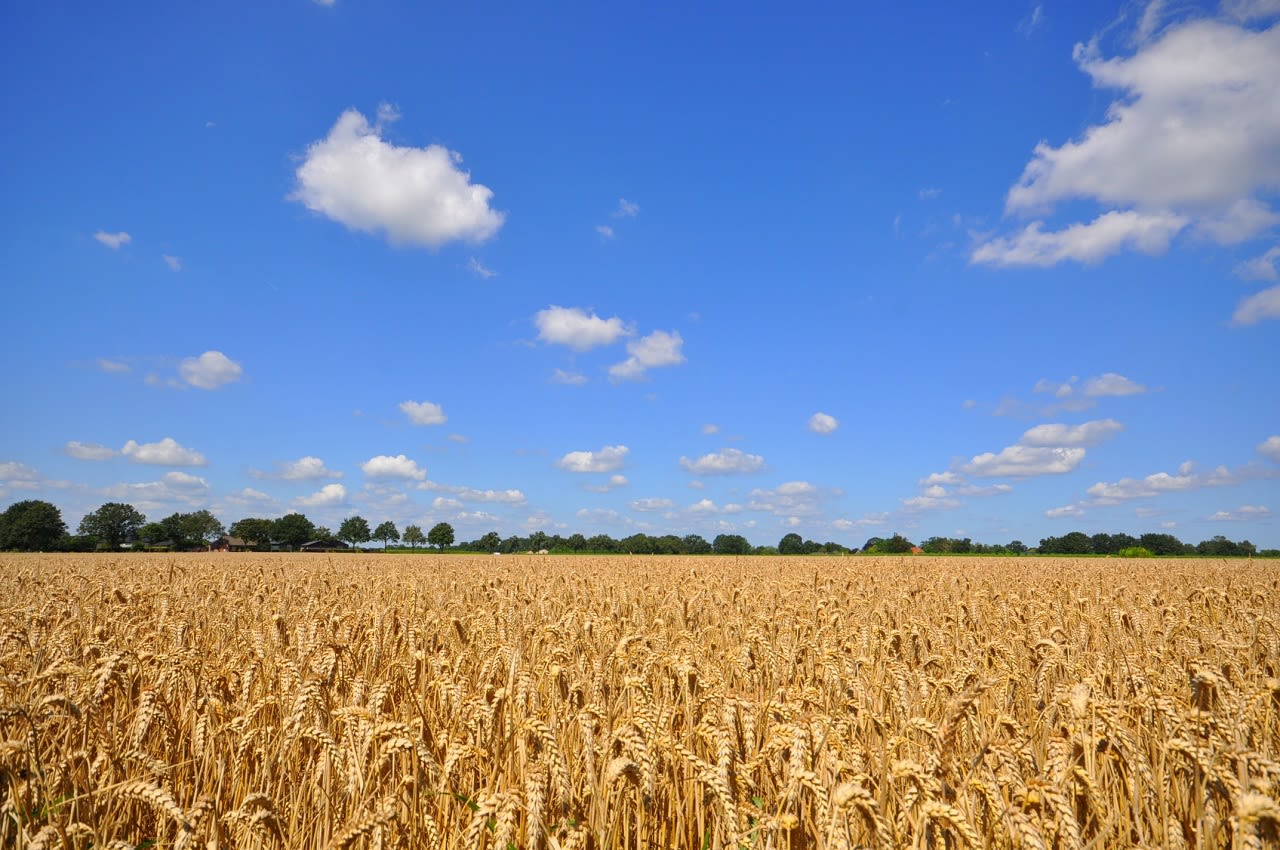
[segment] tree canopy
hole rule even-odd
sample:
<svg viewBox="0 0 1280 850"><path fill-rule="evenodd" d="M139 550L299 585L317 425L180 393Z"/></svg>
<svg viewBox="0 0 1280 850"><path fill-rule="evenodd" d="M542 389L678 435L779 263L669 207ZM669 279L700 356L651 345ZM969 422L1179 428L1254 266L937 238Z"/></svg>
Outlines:
<svg viewBox="0 0 1280 850"><path fill-rule="evenodd" d="M79 533L96 538L106 549L119 549L124 543L132 541L146 520L145 515L129 504L109 502L83 517L79 527Z"/></svg>
<svg viewBox="0 0 1280 850"><path fill-rule="evenodd" d="M400 539L400 534L393 522L388 520L379 524L373 532L372 537L377 540L382 541L385 550L389 542L398 542Z"/></svg>
<svg viewBox="0 0 1280 850"><path fill-rule="evenodd" d="M453 528L449 523L441 522L433 526L427 534L427 542L431 545L436 547L442 550L447 548L453 544L455 540L455 533Z"/></svg>
<svg viewBox="0 0 1280 850"><path fill-rule="evenodd" d="M371 539L371 531L368 523L363 517L356 515L343 520L337 534L337 538L354 546L367 542Z"/></svg>
<svg viewBox="0 0 1280 850"><path fill-rule="evenodd" d="M0 550L44 551L55 548L67 529L59 508L48 502L37 500L26 500L11 505L0 516Z"/></svg>

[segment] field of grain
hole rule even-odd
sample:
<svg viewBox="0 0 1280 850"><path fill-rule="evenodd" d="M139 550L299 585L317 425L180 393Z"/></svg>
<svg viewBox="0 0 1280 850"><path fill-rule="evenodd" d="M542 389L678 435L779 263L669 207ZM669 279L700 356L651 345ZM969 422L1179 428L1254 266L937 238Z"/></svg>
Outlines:
<svg viewBox="0 0 1280 850"><path fill-rule="evenodd" d="M0 556L0 846L37 848L455 848L1274 847L1280 822L1280 563L1254 562L887 558L668 558L206 555Z"/></svg>

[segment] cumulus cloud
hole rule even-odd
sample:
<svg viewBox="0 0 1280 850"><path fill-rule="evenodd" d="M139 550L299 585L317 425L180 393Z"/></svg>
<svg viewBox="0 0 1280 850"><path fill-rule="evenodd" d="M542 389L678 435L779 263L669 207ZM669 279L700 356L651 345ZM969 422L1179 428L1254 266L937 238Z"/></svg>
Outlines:
<svg viewBox="0 0 1280 850"><path fill-rule="evenodd" d="M735 448L725 448L718 452L705 454L695 459L682 456L679 462L681 467L688 472L701 475L717 475L756 472L764 468L765 460L761 455L749 454Z"/></svg>
<svg viewBox="0 0 1280 850"><path fill-rule="evenodd" d="M21 462L8 461L10 462L0 462L0 482L10 485L21 482L37 482L40 477L37 470Z"/></svg>
<svg viewBox="0 0 1280 850"><path fill-rule="evenodd" d="M427 426L444 424L448 420L440 404L427 401L420 402L410 401L400 403L399 408L413 425Z"/></svg>
<svg viewBox="0 0 1280 850"><path fill-rule="evenodd" d="M265 472L258 470L251 470L250 475L255 478L262 479L274 479L300 481L320 480L326 478L341 478L344 473L329 469L321 458L313 456L305 456L295 461L288 461L277 463L275 471L271 472Z"/></svg>
<svg viewBox="0 0 1280 850"><path fill-rule="evenodd" d="M99 358L96 362L97 368L104 372L113 373L125 373L131 371L131 366L127 363L106 358Z"/></svg>
<svg viewBox="0 0 1280 850"><path fill-rule="evenodd" d="M598 225L594 228L601 238L601 239L607 241L613 239L615 235L615 231L611 226L605 225Z"/></svg>
<svg viewBox="0 0 1280 850"><path fill-rule="evenodd" d="M297 185L290 197L311 210L356 231L385 234L392 243L419 245L434 249L453 241L483 242L493 236L503 224L504 214L490 208L493 193L487 186L471 183L471 174L461 169L462 155L436 144L421 148L398 146L381 138L384 127L399 118L393 109L384 105L379 107L377 124L372 124L355 108L343 112L324 139L312 143L296 173Z"/></svg>
<svg viewBox="0 0 1280 850"><path fill-rule="evenodd" d="M1249 280L1280 281L1280 274L1277 270L1277 264L1280 260L1280 246L1276 246L1257 257L1239 264L1235 270L1235 274L1242 279Z"/></svg>
<svg viewBox="0 0 1280 850"><path fill-rule="evenodd" d="M1239 326L1245 326L1252 325L1267 319L1280 319L1280 285L1264 290L1246 298L1238 305L1233 315L1232 324Z"/></svg>
<svg viewBox="0 0 1280 850"><path fill-rule="evenodd" d="M580 386L585 385L588 381L587 377L579 372L557 368L553 372L549 380L552 383L573 386Z"/></svg>
<svg viewBox="0 0 1280 850"><path fill-rule="evenodd" d="M1257 451L1265 457L1280 464L1280 435L1274 435L1269 437L1257 446Z"/></svg>
<svg viewBox="0 0 1280 850"><path fill-rule="evenodd" d="M833 433L839 426L838 420L834 417L822 412L814 413L808 421L808 429L816 433L825 435Z"/></svg>
<svg viewBox="0 0 1280 850"><path fill-rule="evenodd" d="M307 496L298 497L293 503L299 507L316 508L322 508L338 506L344 504L347 498L347 491L344 485L337 483L325 484L320 490Z"/></svg>
<svg viewBox="0 0 1280 850"><path fill-rule="evenodd" d="M822 488L806 481L793 481L784 483L773 489L758 488L751 491L746 508L750 510L767 512L779 517L813 517L821 514L821 504L830 498L840 495L840 491Z"/></svg>
<svg viewBox="0 0 1280 850"><path fill-rule="evenodd" d="M448 493L463 502L494 503L513 505L523 505L528 501L522 490L514 489L497 490L491 489L481 489L458 485L449 485L427 480L418 485L418 489Z"/></svg>
<svg viewBox="0 0 1280 850"><path fill-rule="evenodd" d="M665 498L643 498L632 500L629 504L631 509L638 512L653 512L668 511L674 509L676 505L672 500Z"/></svg>
<svg viewBox="0 0 1280 850"><path fill-rule="evenodd" d="M166 437L159 442L142 444L130 439L122 448L121 453L135 463L169 466L185 466L202 467L208 465L204 455L197 451L183 447L174 438Z"/></svg>
<svg viewBox="0 0 1280 850"><path fill-rule="evenodd" d="M630 334L630 330L618 316L603 320L593 312L589 313L581 308L567 308L553 305L535 314L534 323L538 330L538 339L546 343L563 345L580 352L604 345L609 345Z"/></svg>
<svg viewBox="0 0 1280 850"><path fill-rule="evenodd" d="M1083 508L1077 504L1073 504L1056 508L1045 510L1044 515L1048 518L1054 519L1061 518L1073 518L1083 516L1085 512Z"/></svg>
<svg viewBox="0 0 1280 850"><path fill-rule="evenodd" d="M1074 60L1097 88L1117 92L1104 123L1090 127L1079 138L1056 146L1041 142L1005 201L1008 213L1037 213L1081 199L1091 200L1105 209L1093 221L1046 232L1042 221L1034 221L1013 237L995 237L975 247L972 262L1000 265L1050 265L1067 260L1095 262L1126 248L1154 254L1164 251L1174 237L1185 230L1226 245L1249 239L1280 219L1259 196L1280 186L1280 23L1258 31L1223 19L1196 19L1169 26L1149 41L1146 37L1158 29L1158 4L1152 3L1138 34L1138 48L1129 56L1104 57L1097 41L1075 46ZM1238 3L1240 20L1259 17L1254 10L1269 3Z"/></svg>
<svg viewBox="0 0 1280 850"><path fill-rule="evenodd" d="M111 233L103 231L99 231L94 234L94 238L102 244L114 250L118 249L122 246L130 243L132 239L129 233L122 231Z"/></svg>
<svg viewBox="0 0 1280 850"><path fill-rule="evenodd" d="M1269 516L1271 512L1268 507L1260 505L1244 505L1233 511L1221 510L1205 518L1211 521L1243 521L1260 519Z"/></svg>
<svg viewBox="0 0 1280 850"><path fill-rule="evenodd" d="M106 460L116 456L118 451L98 443L85 443L78 441L68 441L64 448L64 452L71 457L82 460L97 461Z"/></svg>
<svg viewBox="0 0 1280 850"><path fill-rule="evenodd" d="M629 201L624 198L620 198L618 202L618 206L612 214L613 218L627 218L636 217L640 211L639 205Z"/></svg>
<svg viewBox="0 0 1280 850"><path fill-rule="evenodd" d="M186 384L207 390L215 389L220 386L240 380L244 370L240 364L233 361L220 351L213 350L205 352L197 357L184 358L179 365L179 374Z"/></svg>
<svg viewBox="0 0 1280 850"><path fill-rule="evenodd" d="M975 477L1023 477L1040 475L1068 473L1075 469L1085 457L1086 449L1077 447L1034 447L1014 444L1003 449L998 453L987 452L973 457L971 461L961 467L964 472Z"/></svg>
<svg viewBox="0 0 1280 850"><path fill-rule="evenodd" d="M369 478L393 478L422 481L426 479L426 470L418 466L417 462L401 454L394 456L383 455L372 457L361 465L361 469Z"/></svg>
<svg viewBox="0 0 1280 850"><path fill-rule="evenodd" d="M610 367L609 376L612 381L639 380L643 378L648 369L675 366L687 361L681 351L683 341L681 335L677 332L656 331L637 340L629 341L626 346L629 357L624 361Z"/></svg>
<svg viewBox="0 0 1280 850"><path fill-rule="evenodd" d="M1088 488L1087 492L1094 504L1114 504L1121 501L1153 497L1168 493L1211 487L1230 486L1261 475L1260 470L1244 467L1233 471L1224 466L1219 466L1209 472L1195 473L1193 465L1188 462L1181 465L1177 473L1158 472L1141 478L1123 478L1115 482L1099 482Z"/></svg>
<svg viewBox="0 0 1280 850"><path fill-rule="evenodd" d="M1077 425L1055 424L1044 424L1036 426L1026 431L1021 440L1021 445L1039 447L1078 446L1094 446L1123 429L1123 425L1112 418L1087 422Z"/></svg>
<svg viewBox="0 0 1280 850"><path fill-rule="evenodd" d="M602 493L606 493L624 486L628 485L629 481L625 475L619 474L615 474L610 476L608 480L599 484L588 485L583 488L589 492Z"/></svg>
<svg viewBox="0 0 1280 850"><path fill-rule="evenodd" d="M612 472L622 467L629 452L628 446L623 445L605 446L598 451L573 451L566 454L555 463L560 469L575 473L599 473Z"/></svg>
<svg viewBox="0 0 1280 850"><path fill-rule="evenodd" d="M182 269L182 263L179 257L167 254L162 254L161 257L171 270L175 272L180 272Z"/></svg>
<svg viewBox="0 0 1280 850"><path fill-rule="evenodd" d="M1090 397L1127 396L1141 394L1147 392L1147 388L1119 374L1109 372L1096 377L1092 377L1085 380L1082 387L1083 395Z"/></svg>

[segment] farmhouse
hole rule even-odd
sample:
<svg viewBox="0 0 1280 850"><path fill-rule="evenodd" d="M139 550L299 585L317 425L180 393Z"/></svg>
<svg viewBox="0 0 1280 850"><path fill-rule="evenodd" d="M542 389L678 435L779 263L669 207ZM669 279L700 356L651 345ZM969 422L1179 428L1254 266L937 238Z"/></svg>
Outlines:
<svg viewBox="0 0 1280 850"><path fill-rule="evenodd" d="M302 544L299 548L299 552L324 552L341 551L350 548L347 543L334 539L327 539L323 540L315 540Z"/></svg>

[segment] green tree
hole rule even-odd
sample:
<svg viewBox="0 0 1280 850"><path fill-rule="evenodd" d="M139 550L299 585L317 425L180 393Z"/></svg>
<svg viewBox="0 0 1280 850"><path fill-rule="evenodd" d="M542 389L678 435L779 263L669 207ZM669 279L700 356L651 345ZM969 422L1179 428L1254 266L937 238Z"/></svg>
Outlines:
<svg viewBox="0 0 1280 850"><path fill-rule="evenodd" d="M373 539L379 540L383 542L385 550L389 542L400 540L400 534L395 525L392 521L387 520L378 525L373 533Z"/></svg>
<svg viewBox="0 0 1280 850"><path fill-rule="evenodd" d="M155 546L167 542L172 543L167 527L163 523L157 522L149 522L142 526L137 533L137 539L149 546Z"/></svg>
<svg viewBox="0 0 1280 850"><path fill-rule="evenodd" d="M183 515L182 524L184 536L194 544L207 546L226 533L223 523L209 511L204 509Z"/></svg>
<svg viewBox="0 0 1280 850"><path fill-rule="evenodd" d="M252 544L260 550L269 549L275 532L276 521L263 518L246 518L234 522L229 529L230 535Z"/></svg>
<svg viewBox="0 0 1280 850"><path fill-rule="evenodd" d="M341 524L337 535L339 539L353 546L368 542L371 538L371 532L368 523L364 518L357 515L344 519Z"/></svg>
<svg viewBox="0 0 1280 850"><path fill-rule="evenodd" d="M682 547L685 554L696 555L712 554L713 550L713 546L700 535L696 534L688 534L682 538Z"/></svg>
<svg viewBox="0 0 1280 850"><path fill-rule="evenodd" d="M145 516L129 504L109 502L83 517L79 526L79 533L97 538L105 548L114 550L133 539L139 529L146 521Z"/></svg>
<svg viewBox="0 0 1280 850"><path fill-rule="evenodd" d="M426 538L420 526L416 525L410 525L406 527L403 536L403 540L413 548L426 542Z"/></svg>
<svg viewBox="0 0 1280 850"><path fill-rule="evenodd" d="M889 539L873 538L869 541L864 551L869 551L875 554L906 554L911 552L914 547L912 542L900 534L896 533Z"/></svg>
<svg viewBox="0 0 1280 850"><path fill-rule="evenodd" d="M570 535L566 542L568 548L575 552L580 552L587 547L587 541L583 534L579 533L575 533Z"/></svg>
<svg viewBox="0 0 1280 850"><path fill-rule="evenodd" d="M54 547L67 530L59 509L51 503L38 500L27 500L13 504L0 515L0 550L44 551Z"/></svg>
<svg viewBox="0 0 1280 850"><path fill-rule="evenodd" d="M804 541L800 534L794 533L788 533L782 537L778 544L777 549L778 553L782 555L799 555L805 553Z"/></svg>
<svg viewBox="0 0 1280 850"><path fill-rule="evenodd" d="M271 532L271 538L294 551L311 540L321 539L328 540L333 538L332 532L327 529L318 528L302 513L289 513L275 520Z"/></svg>
<svg viewBox="0 0 1280 850"><path fill-rule="evenodd" d="M502 539L496 531L490 531L478 539L477 543L479 551L490 552L490 553L499 551L502 544Z"/></svg>
<svg viewBox="0 0 1280 850"><path fill-rule="evenodd" d="M741 535L733 534L721 534L716 536L712 542L712 547L715 554L747 555L753 553L753 548L747 539Z"/></svg>
<svg viewBox="0 0 1280 850"><path fill-rule="evenodd" d="M443 550L454 544L455 536L453 528L449 523L441 522L433 526L427 534L427 540L429 544Z"/></svg>
<svg viewBox="0 0 1280 850"><path fill-rule="evenodd" d="M1140 536L1138 545L1152 552L1155 556L1164 557L1186 554L1186 547L1176 536L1165 533L1148 533Z"/></svg>

